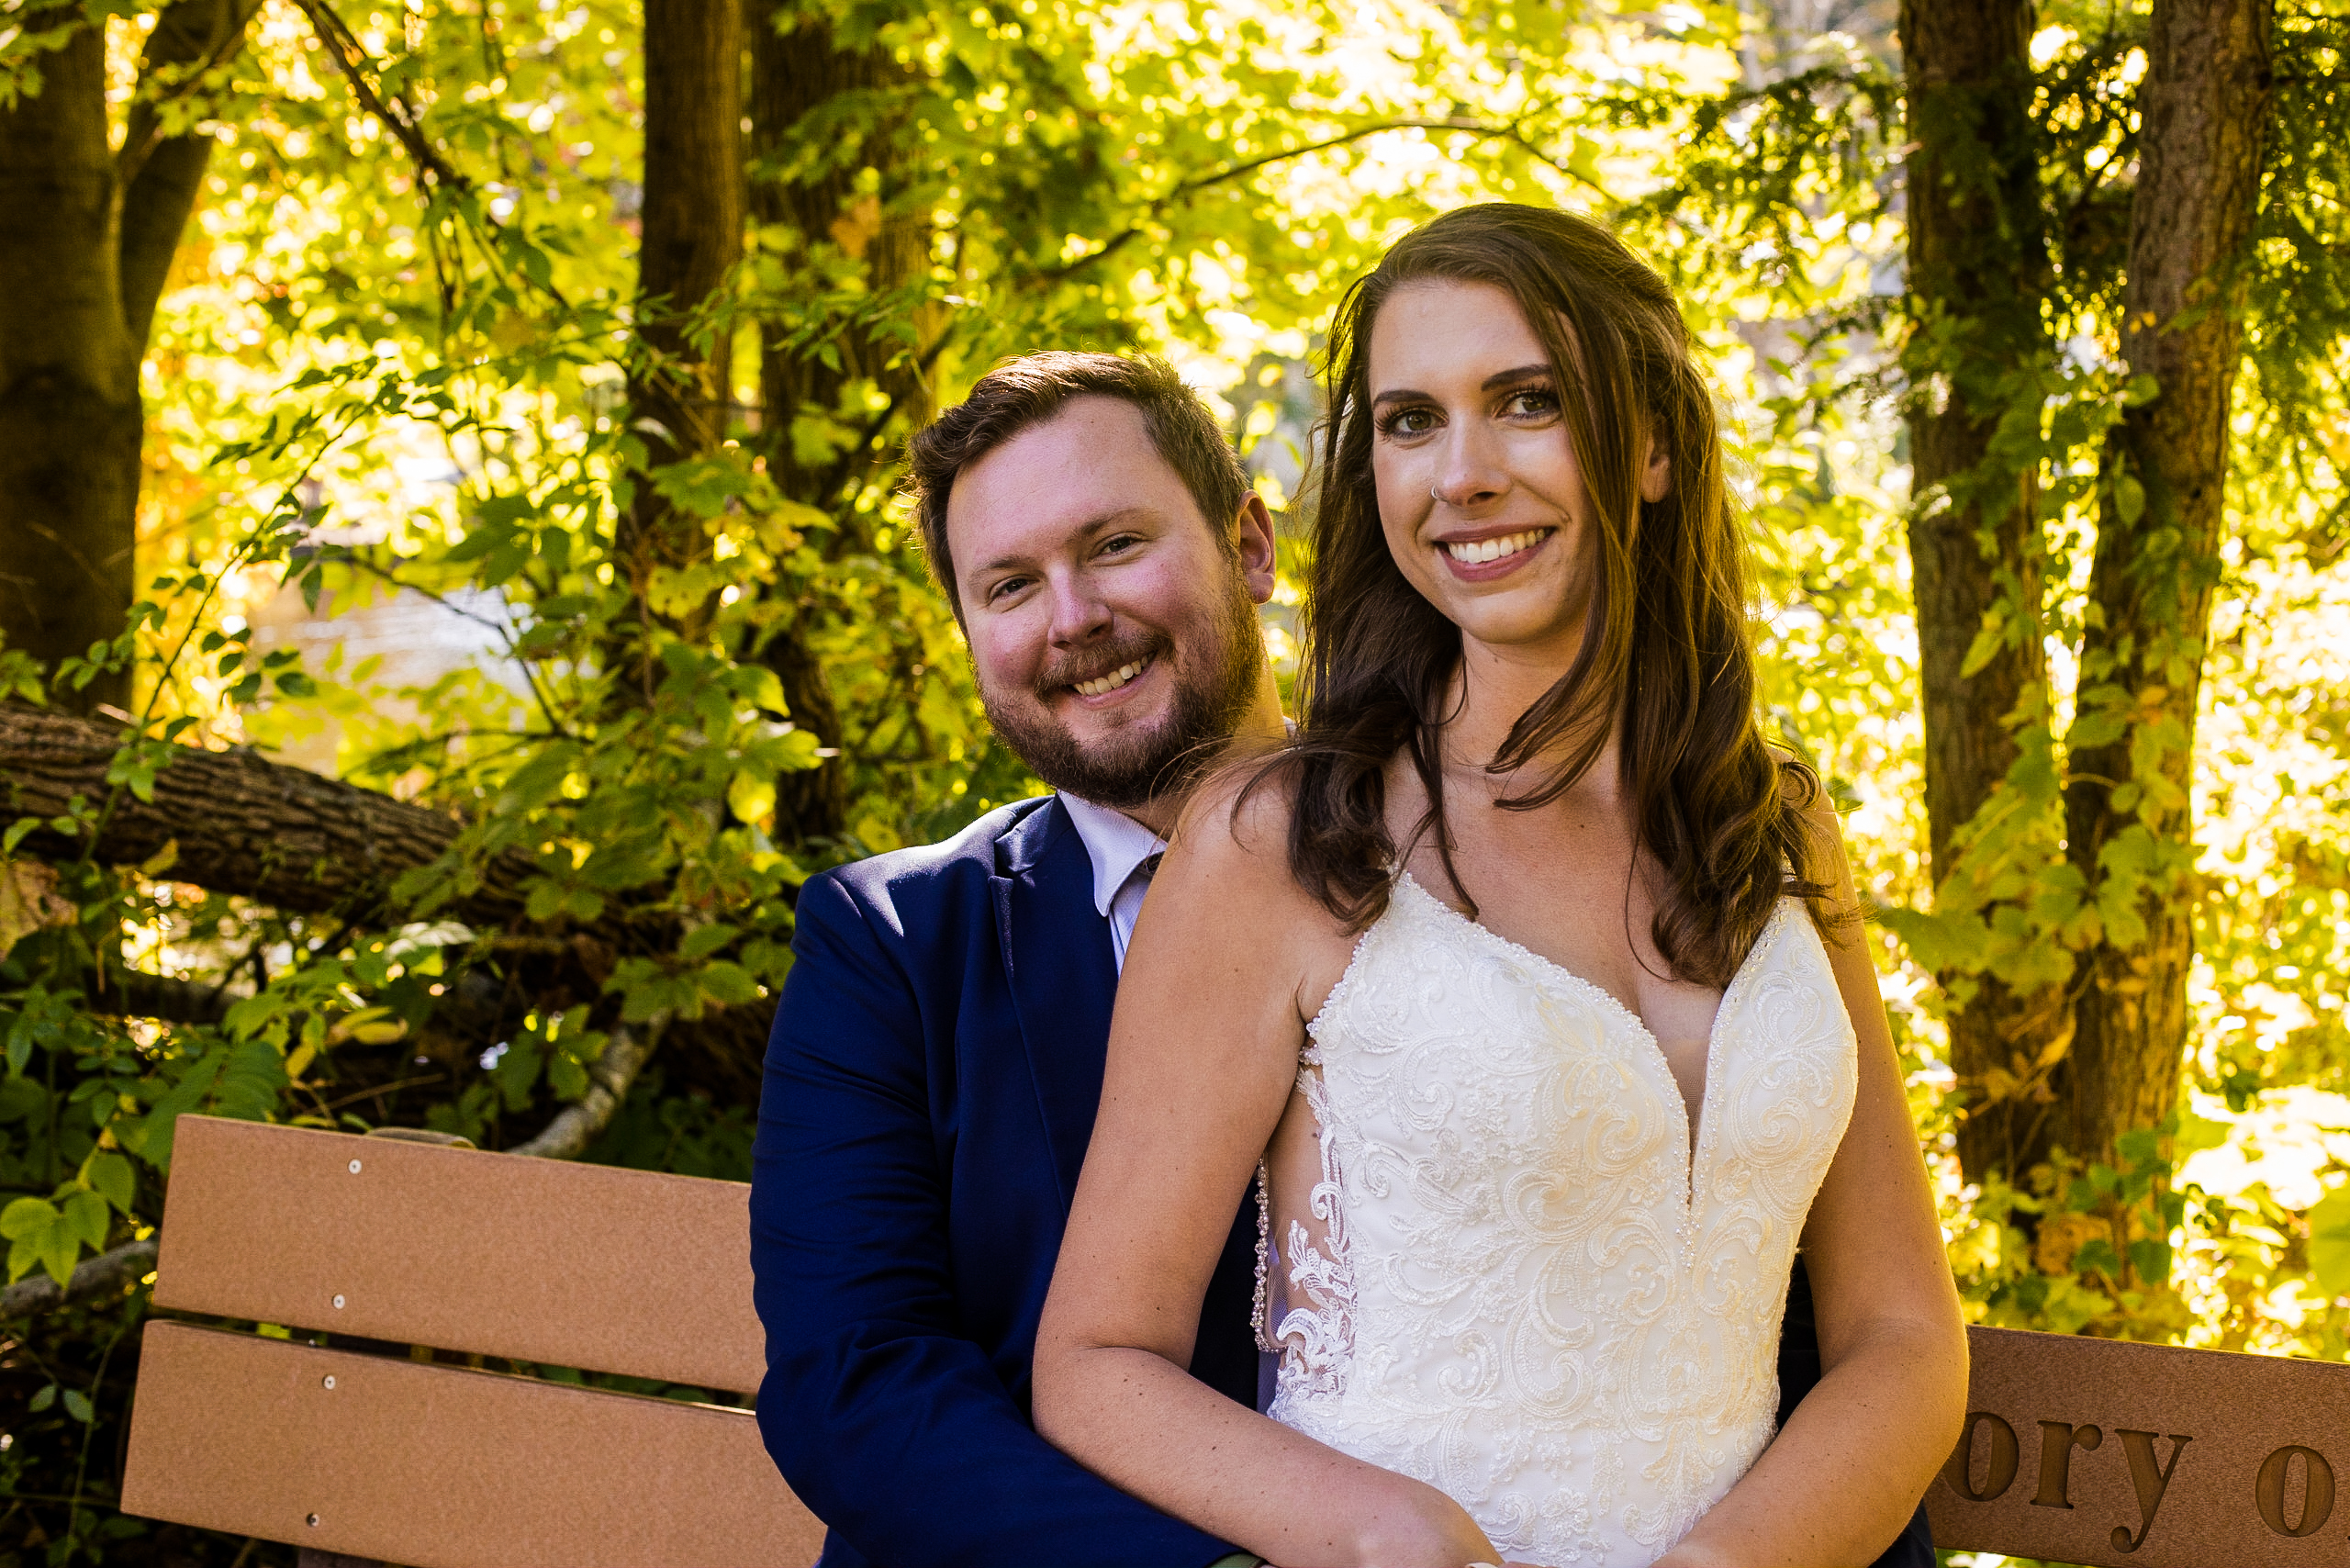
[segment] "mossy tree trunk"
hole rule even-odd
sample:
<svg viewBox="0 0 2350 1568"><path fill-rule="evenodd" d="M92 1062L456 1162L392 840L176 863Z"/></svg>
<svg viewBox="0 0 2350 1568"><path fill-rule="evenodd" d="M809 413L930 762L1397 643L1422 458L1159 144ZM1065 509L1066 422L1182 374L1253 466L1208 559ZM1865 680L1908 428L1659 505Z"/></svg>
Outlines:
<svg viewBox="0 0 2350 1568"><path fill-rule="evenodd" d="M1907 162L1908 256L1913 324L1907 357L1915 389L1910 419L1915 505L1908 530L1919 632L1930 861L1938 886L1961 873L1963 835L2019 758L2010 714L2045 699L2046 666L2039 622L2042 554L2032 430L2018 431L2019 409L2037 409L2020 379L2048 350L2040 306L2048 273L2035 140L2031 117L2032 6L2025 0L1905 0L1900 16L1911 151ZM2043 995L2017 995L1986 976L1950 1012L1950 1057L1961 1081L1976 1081L2051 1025ZM1972 1119L1960 1133L1973 1169L1986 1153L2003 1164L2012 1104L1997 1116ZM2001 624L2005 633L1986 647L1986 623Z"/></svg>
<svg viewBox="0 0 2350 1568"><path fill-rule="evenodd" d="M2255 214L2271 96L2270 0L2164 0L2154 7L2132 218L2123 353L2132 371L2153 377L2156 396L2131 409L2109 439L2065 801L2067 856L2109 907L2099 939L2084 954L2063 1085L2070 1147L2100 1157L2124 1131L2159 1125L2176 1106L2188 1026L2187 983L2192 961L2196 850L2191 800L2197 705L2224 533L2231 401L2243 346L2236 277Z"/></svg>
<svg viewBox="0 0 2350 1568"><path fill-rule="evenodd" d="M889 298L919 280L928 263L932 230L910 196L901 97L913 83L910 73L871 32L875 17L865 16L860 34L793 0L744 0L751 50L752 215L764 230L792 237L778 261L791 269L856 276L868 297ZM763 443L771 470L785 496L842 517L850 510L844 502L887 464L896 439L928 416L929 402L917 344L889 332L851 331L817 342L808 342L791 322L773 319L761 323L760 376ZM768 588L777 618L761 656L777 672L795 722L835 752L844 741L838 712L811 637L814 605L788 583ZM838 759L778 779L777 831L802 842L838 836L845 828L845 771ZM878 312L877 327L922 322L924 312ZM844 532L833 540L836 550L867 547Z"/></svg>
<svg viewBox="0 0 2350 1568"><path fill-rule="evenodd" d="M2223 538L2230 404L2243 342L2236 278L2255 218L2271 100L2271 0L2156 0L2137 112L2122 275L2121 358L2154 396L2129 405L2105 442L2073 727L2056 745L2041 613L2043 543L2034 491L2052 354L2042 302L2052 287L2029 49L2034 15L2016 0L1909 0L1902 17L1909 100L1910 419L1919 507L1910 528L1921 655L1931 849L1941 912L1962 911L1999 962L1953 960L1946 973L1953 1066L1969 1105L1958 1139L1968 1177L2023 1179L2055 1152L2120 1165L2122 1135L2162 1126L2176 1108L2188 1038L2195 848L2190 797L2197 700Z"/></svg>

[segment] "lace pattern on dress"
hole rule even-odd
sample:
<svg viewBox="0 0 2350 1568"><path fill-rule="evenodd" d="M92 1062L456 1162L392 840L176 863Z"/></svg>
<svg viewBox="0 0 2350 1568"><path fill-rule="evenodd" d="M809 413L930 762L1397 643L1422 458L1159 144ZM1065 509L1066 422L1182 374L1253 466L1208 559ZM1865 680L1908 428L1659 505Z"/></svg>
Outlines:
<svg viewBox="0 0 2350 1568"><path fill-rule="evenodd" d="M1605 991L1460 915L1404 875L1313 1025L1298 1083L1317 1125L1322 1164L1304 1207L1327 1236L1292 1220L1273 1248L1271 1193L1260 1192L1260 1243L1270 1297L1291 1285L1300 1300L1259 1305L1259 1341L1281 1353L1271 1417L1338 1450L1430 1483L1462 1504L1506 1556L1561 1568L1645 1564L1672 1547L1751 1464L1774 1432L1779 1316L1796 1238L1851 1113L1857 1080L1854 1037L1823 947L1796 904L1782 903L1724 995L1708 1045L1706 1090L1694 1141L1681 1094L1654 1037Z"/></svg>
<svg viewBox="0 0 2350 1568"><path fill-rule="evenodd" d="M1345 1369L1353 1349L1354 1285L1348 1260L1347 1222L1342 1206L1343 1181L1337 1139L1333 1136L1317 1048L1311 1047L1303 1054L1297 1083L1320 1129L1321 1178L1309 1194L1309 1211L1324 1228L1320 1247L1303 1223L1292 1219L1278 1254L1270 1246L1270 1178L1262 1162L1259 1166L1257 1324L1259 1348L1281 1354L1281 1385L1314 1394L1342 1393ZM1292 1306L1269 1331L1268 1270L1285 1267L1287 1284L1312 1305Z"/></svg>

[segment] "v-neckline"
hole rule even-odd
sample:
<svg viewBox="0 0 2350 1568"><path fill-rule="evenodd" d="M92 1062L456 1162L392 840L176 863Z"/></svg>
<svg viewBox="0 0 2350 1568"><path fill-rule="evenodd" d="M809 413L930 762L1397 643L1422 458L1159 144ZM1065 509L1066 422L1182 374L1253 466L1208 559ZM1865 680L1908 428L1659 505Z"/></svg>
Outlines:
<svg viewBox="0 0 2350 1568"><path fill-rule="evenodd" d="M1711 1113L1722 1024L1756 956L1773 935L1784 905L1776 906L1724 990L1707 1033L1695 1127L1690 1125L1688 1104L1660 1041L1641 1017L1606 988L1545 956L1506 937L1439 898L1420 884L1407 868L1397 868L1397 881L1486 943L1593 997L1630 1028L1662 1071L1680 1129L1684 1159L1684 1212L1694 1218L1696 1207L1695 1182L1701 1152L1699 1139L1711 1134L1716 1117Z"/></svg>

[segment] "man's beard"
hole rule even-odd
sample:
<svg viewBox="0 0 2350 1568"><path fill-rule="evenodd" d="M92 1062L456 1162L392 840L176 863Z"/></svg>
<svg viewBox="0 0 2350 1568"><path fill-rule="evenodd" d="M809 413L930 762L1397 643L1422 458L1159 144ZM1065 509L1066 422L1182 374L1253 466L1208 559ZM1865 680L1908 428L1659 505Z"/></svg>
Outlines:
<svg viewBox="0 0 2350 1568"><path fill-rule="evenodd" d="M1166 718L1153 724L1133 726L1090 749L1082 748L1051 715L1049 702L1073 682L1066 678L1043 682L1034 693L1040 706L1013 708L981 687L982 704L996 734L1041 779L1059 790L1113 809L1134 810L1188 788L1214 763L1255 701L1265 654L1254 606L1235 571L1226 598L1227 612L1216 627L1220 645L1206 651L1212 661L1203 668L1190 671L1174 661L1175 649L1161 635L1091 653L1079 679L1091 678L1145 656L1168 663L1175 686L1173 707Z"/></svg>

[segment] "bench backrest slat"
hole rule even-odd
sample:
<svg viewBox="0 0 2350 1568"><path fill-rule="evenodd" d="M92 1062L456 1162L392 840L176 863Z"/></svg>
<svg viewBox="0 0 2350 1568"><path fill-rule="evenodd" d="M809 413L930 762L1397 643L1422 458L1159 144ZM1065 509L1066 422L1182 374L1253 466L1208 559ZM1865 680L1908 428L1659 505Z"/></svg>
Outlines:
<svg viewBox="0 0 2350 1568"><path fill-rule="evenodd" d="M485 1563L599 1568L724 1563L741 1568L807 1568L820 1550L823 1530L775 1473L748 1413L342 1351L158 1320L146 1325L122 1504L127 1512L420 1568L476 1568Z"/></svg>
<svg viewBox="0 0 2350 1568"><path fill-rule="evenodd" d="M2340 1563L2350 1552L2350 1496L2333 1506L2336 1485L2349 1485L2350 1456L2350 1367L2322 1362L1977 1327L1971 1330L1968 1463L1963 1475L1955 1456L1927 1494L1937 1545L2115 1568L2289 1568Z"/></svg>
<svg viewBox="0 0 2350 1568"><path fill-rule="evenodd" d="M179 1120L154 1293L160 1307L655 1379L717 1391L755 1392L764 1367L763 1338L751 1302L746 1188L733 1183L191 1115Z"/></svg>

